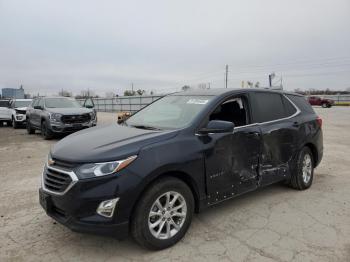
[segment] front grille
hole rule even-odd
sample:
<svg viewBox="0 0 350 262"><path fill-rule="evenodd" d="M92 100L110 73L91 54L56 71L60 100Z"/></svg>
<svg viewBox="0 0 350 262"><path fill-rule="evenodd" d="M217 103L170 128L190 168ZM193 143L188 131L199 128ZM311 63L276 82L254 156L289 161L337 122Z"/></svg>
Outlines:
<svg viewBox="0 0 350 262"><path fill-rule="evenodd" d="M54 158L53 159L54 163L50 166L57 167L63 167L63 169L72 169L78 165L71 162L64 161Z"/></svg>
<svg viewBox="0 0 350 262"><path fill-rule="evenodd" d="M45 188L51 191L55 192L60 193L64 192L73 181L72 180L71 176L65 173L61 172L48 168L47 167L44 173L43 181Z"/></svg>
<svg viewBox="0 0 350 262"><path fill-rule="evenodd" d="M92 119L91 118L90 114L86 113L88 114L74 115L64 115L61 117L61 121L66 124L84 123L88 122Z"/></svg>

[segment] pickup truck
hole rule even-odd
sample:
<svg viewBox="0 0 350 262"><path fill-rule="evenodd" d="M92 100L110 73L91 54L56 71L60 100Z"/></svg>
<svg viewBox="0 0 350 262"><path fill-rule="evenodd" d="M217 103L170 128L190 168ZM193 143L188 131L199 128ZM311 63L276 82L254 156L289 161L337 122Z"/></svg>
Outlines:
<svg viewBox="0 0 350 262"><path fill-rule="evenodd" d="M309 96L308 99L309 103L314 106L314 105L321 106L324 108L329 108L333 106L334 104L334 100L330 99L328 99L316 96Z"/></svg>

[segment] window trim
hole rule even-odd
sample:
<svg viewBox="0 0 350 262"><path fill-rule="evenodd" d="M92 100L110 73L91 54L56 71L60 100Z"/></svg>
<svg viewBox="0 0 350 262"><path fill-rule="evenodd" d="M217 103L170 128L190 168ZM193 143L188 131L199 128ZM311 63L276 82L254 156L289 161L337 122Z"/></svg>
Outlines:
<svg viewBox="0 0 350 262"><path fill-rule="evenodd" d="M296 111L295 113L287 117L282 118L274 120L262 122L261 122L256 123L260 125L267 124L268 124L284 120L290 119L300 114L301 112L301 111L285 94L280 94L283 96L295 107Z"/></svg>
<svg viewBox="0 0 350 262"><path fill-rule="evenodd" d="M259 126L267 124L272 124L270 123L278 122L283 120L287 120L295 117L301 113L301 110L295 105L296 104L284 94L280 94L283 96L295 107L296 111L295 113L287 117L286 117L279 119L263 122L252 123L247 125L236 127L234 129L232 133L232 135L235 131L235 130L244 128L249 127L255 126ZM195 135L198 136L203 136L203 135L196 132ZM249 104L249 101L248 102Z"/></svg>

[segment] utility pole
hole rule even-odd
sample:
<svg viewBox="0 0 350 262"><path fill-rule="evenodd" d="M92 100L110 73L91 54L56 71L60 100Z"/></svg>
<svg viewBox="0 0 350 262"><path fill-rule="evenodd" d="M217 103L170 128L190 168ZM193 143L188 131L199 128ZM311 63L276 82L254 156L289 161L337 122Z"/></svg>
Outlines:
<svg viewBox="0 0 350 262"><path fill-rule="evenodd" d="M134 89L133 87L133 83L131 83L131 84L132 94Z"/></svg>
<svg viewBox="0 0 350 262"><path fill-rule="evenodd" d="M227 88L228 76L228 65L226 65L225 76L225 88Z"/></svg>

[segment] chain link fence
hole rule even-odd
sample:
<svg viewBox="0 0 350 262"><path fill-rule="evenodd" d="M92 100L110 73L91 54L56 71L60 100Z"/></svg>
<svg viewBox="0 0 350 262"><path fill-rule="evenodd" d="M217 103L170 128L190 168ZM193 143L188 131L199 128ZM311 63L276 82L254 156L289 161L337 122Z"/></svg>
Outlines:
<svg viewBox="0 0 350 262"><path fill-rule="evenodd" d="M95 110L102 112L128 112L133 113L141 109L147 105L160 98L164 96L159 95L157 96L125 96L110 98L95 98L93 99L95 106ZM331 99L340 104L345 103L350 103L350 95L320 95L318 96ZM76 99L82 104L84 103L85 99Z"/></svg>
<svg viewBox="0 0 350 262"><path fill-rule="evenodd" d="M105 98L93 98L93 100L95 105L95 109L100 112L129 112L133 113L141 109L147 105L160 98L164 96L121 96L123 97ZM84 103L85 99L77 99L78 102L82 104Z"/></svg>

